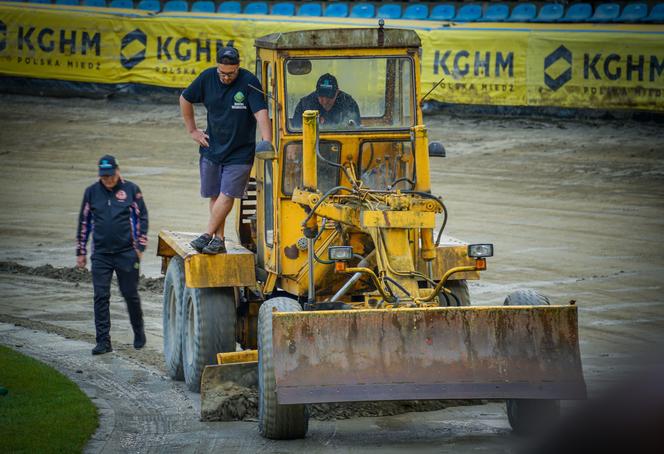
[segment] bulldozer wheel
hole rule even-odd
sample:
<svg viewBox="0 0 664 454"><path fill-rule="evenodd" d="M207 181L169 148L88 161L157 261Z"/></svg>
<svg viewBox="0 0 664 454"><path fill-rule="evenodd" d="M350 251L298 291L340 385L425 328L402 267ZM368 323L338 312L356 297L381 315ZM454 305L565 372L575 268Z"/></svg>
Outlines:
<svg viewBox="0 0 664 454"><path fill-rule="evenodd" d="M259 361L258 373L259 391L259 431L263 437L274 439L287 439L304 438L308 430L308 422L309 416L306 406L302 404L288 405L281 405L277 404L276 386L272 356L272 315L273 309L282 312L296 312L301 311L301 307L295 300L285 297L277 297L268 300L260 306L258 321L258 347Z"/></svg>
<svg viewBox="0 0 664 454"><path fill-rule="evenodd" d="M235 293L232 287L226 288L185 288L183 303L184 308L183 313L184 328L183 333L183 360L184 376L188 389L194 392L199 392L202 373L206 365L216 364L216 354L220 352L232 352L236 350L236 338L235 334L236 316Z"/></svg>
<svg viewBox="0 0 664 454"><path fill-rule="evenodd" d="M558 400L524 399L506 399L506 408L509 422L514 432L518 435L526 436L535 435L549 428L556 422L560 415L560 405ZM549 298L533 290L519 290L512 293L505 299L504 304L508 306L541 305L550 305Z"/></svg>
<svg viewBox="0 0 664 454"><path fill-rule="evenodd" d="M459 300L461 306L470 306L470 298L468 286L467 282L464 278L460 280L450 280L446 282L446 286ZM452 297L450 302L454 305L456 300ZM441 296L442 300L444 301L444 297Z"/></svg>
<svg viewBox="0 0 664 454"><path fill-rule="evenodd" d="M184 284L184 275L183 260L178 256L174 256L169 262L164 281L163 304L163 345L165 366L169 376L173 379L183 381L184 377L182 358L183 298Z"/></svg>

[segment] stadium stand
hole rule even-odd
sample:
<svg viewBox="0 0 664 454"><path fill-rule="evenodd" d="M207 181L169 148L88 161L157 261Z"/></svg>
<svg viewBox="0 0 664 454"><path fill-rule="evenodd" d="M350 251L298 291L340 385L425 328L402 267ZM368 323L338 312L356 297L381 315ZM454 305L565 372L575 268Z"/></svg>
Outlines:
<svg viewBox="0 0 664 454"><path fill-rule="evenodd" d="M570 6L567 10L563 18L560 19L559 22L584 22L588 20L592 15L592 6L588 3L575 3Z"/></svg>
<svg viewBox="0 0 664 454"><path fill-rule="evenodd" d="M183 0L170 0L165 3L163 8L163 12L186 12L190 9L187 1Z"/></svg>
<svg viewBox="0 0 664 454"><path fill-rule="evenodd" d="M320 3L305 3L300 6L296 16L317 17L322 15L322 7Z"/></svg>
<svg viewBox="0 0 664 454"><path fill-rule="evenodd" d="M432 20L448 21L453 19L455 15L456 10L453 4L443 4L441 5L437 5L432 8L429 18Z"/></svg>
<svg viewBox="0 0 664 454"><path fill-rule="evenodd" d="M345 3L328 3L325 8L323 16L328 17L347 17L349 13L348 5Z"/></svg>
<svg viewBox="0 0 664 454"><path fill-rule="evenodd" d="M267 15L269 10L268 11L268 6L266 2L260 1L255 2L251 2L246 5L244 9L244 14L258 14Z"/></svg>
<svg viewBox="0 0 664 454"><path fill-rule="evenodd" d="M648 14L648 8L647 4L643 3L631 3L626 5L621 14L616 20L618 22L635 22L642 21Z"/></svg>
<svg viewBox="0 0 664 454"><path fill-rule="evenodd" d="M538 16L532 21L537 22L556 22L563 17L564 11L563 5L556 3L548 3L543 5L539 12Z"/></svg>
<svg viewBox="0 0 664 454"><path fill-rule="evenodd" d="M587 20L590 22L610 22L615 20L619 17L620 13L620 5L617 3L604 3L599 5L598 5L593 16Z"/></svg>
<svg viewBox="0 0 664 454"><path fill-rule="evenodd" d="M241 5L239 1L224 1L219 4L217 12L219 13L232 14L241 14Z"/></svg>
<svg viewBox="0 0 664 454"><path fill-rule="evenodd" d="M111 8L116 8L133 9L133 4L132 0L112 0L109 4L110 9Z"/></svg>
<svg viewBox="0 0 664 454"><path fill-rule="evenodd" d="M467 4L469 5L464 5L458 10L456 16L455 14L454 20L460 22L474 22L478 20L482 17L482 9L480 5L474 4Z"/></svg>
<svg viewBox="0 0 664 454"><path fill-rule="evenodd" d="M191 8L191 12L210 13L214 13L216 9L214 2L210 0L199 0L192 3Z"/></svg>
<svg viewBox="0 0 664 454"><path fill-rule="evenodd" d="M657 3L653 8L648 16L642 20L642 22L659 23L664 23L664 3Z"/></svg>
<svg viewBox="0 0 664 454"><path fill-rule="evenodd" d="M428 18L429 12L428 6L421 4L409 4L406 8L403 14L402 19L418 20L424 20Z"/></svg>
<svg viewBox="0 0 664 454"><path fill-rule="evenodd" d="M615 2L576 2L562 1L526 2L461 0L444 2L429 0L392 0L376 1L356 0L268 0L226 0L222 1L214 0L0 0L0 2L8 1L76 6L123 8L154 12L185 12L235 14L244 14L340 18L347 17L367 19L376 18L386 19L423 20L466 22L610 23L664 23L664 2L657 3L644 0L632 2L625 1Z"/></svg>
<svg viewBox="0 0 664 454"><path fill-rule="evenodd" d="M401 5L395 4L384 4L379 7L376 16L377 18L390 19L397 19L401 18L402 12Z"/></svg>
<svg viewBox="0 0 664 454"><path fill-rule="evenodd" d="M488 6L482 20L489 22L502 22L506 21L509 16L509 7L507 4L497 3Z"/></svg>
<svg viewBox="0 0 664 454"><path fill-rule="evenodd" d="M271 14L274 15L291 16L295 15L295 5L291 2L281 2L275 3L272 7Z"/></svg>
<svg viewBox="0 0 664 454"><path fill-rule="evenodd" d="M148 11L156 13L160 11L161 10L161 6L159 1L157 0L142 0L137 4L137 9L145 11Z"/></svg>
<svg viewBox="0 0 664 454"><path fill-rule="evenodd" d="M513 8L511 14L507 20L509 22L529 22L535 19L537 11L535 4L531 3L520 3Z"/></svg>

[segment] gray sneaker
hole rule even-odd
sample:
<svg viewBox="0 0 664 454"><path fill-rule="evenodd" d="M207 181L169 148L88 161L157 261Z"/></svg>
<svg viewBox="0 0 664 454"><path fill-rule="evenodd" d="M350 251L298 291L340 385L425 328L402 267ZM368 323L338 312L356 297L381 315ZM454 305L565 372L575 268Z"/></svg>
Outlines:
<svg viewBox="0 0 664 454"><path fill-rule="evenodd" d="M213 254L226 253L225 240L219 237L215 237L200 251L204 254Z"/></svg>
<svg viewBox="0 0 664 454"><path fill-rule="evenodd" d="M203 248L208 245L212 239L212 236L206 233L204 233L197 238L190 242L190 244L198 253L202 252Z"/></svg>

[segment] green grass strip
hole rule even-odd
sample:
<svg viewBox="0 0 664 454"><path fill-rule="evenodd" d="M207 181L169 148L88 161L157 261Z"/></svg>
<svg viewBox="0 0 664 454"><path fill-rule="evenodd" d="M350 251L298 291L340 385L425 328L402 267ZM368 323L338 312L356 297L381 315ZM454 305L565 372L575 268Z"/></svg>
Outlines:
<svg viewBox="0 0 664 454"><path fill-rule="evenodd" d="M0 345L0 387L8 390L6 395L0 395L0 452L49 453L68 453L81 452L98 425L98 417L96 408L85 394L70 380L54 369L36 360Z"/></svg>

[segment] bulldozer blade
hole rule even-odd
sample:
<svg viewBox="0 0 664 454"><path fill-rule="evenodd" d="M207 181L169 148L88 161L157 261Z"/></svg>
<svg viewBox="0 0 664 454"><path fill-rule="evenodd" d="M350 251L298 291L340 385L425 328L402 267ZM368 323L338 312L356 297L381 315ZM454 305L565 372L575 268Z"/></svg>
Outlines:
<svg viewBox="0 0 664 454"><path fill-rule="evenodd" d="M582 373L578 340L577 310L575 306L494 306L490 307L420 308L273 313L273 356L278 404L424 399L509 398L556 399L584 399L587 393Z"/></svg>

